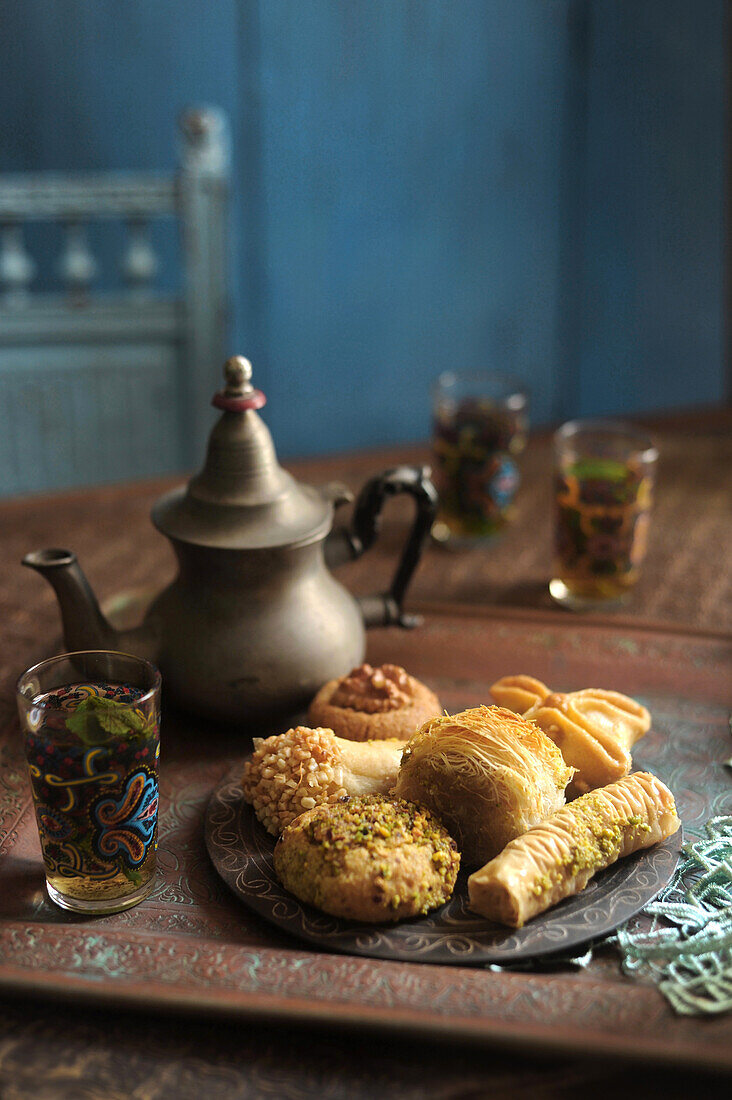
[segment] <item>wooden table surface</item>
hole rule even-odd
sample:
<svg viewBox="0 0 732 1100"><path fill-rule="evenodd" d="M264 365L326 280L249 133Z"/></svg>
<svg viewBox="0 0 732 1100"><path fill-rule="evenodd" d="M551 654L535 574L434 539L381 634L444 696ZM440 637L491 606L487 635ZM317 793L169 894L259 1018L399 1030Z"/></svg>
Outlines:
<svg viewBox="0 0 732 1100"><path fill-rule="evenodd" d="M687 1096L693 1088L707 1096L728 1094L729 1079L645 1066L628 1067L567 1058L541 1057L388 1037L382 1039L294 1028L284 1037L277 1028L114 1013L7 1000L0 1005L0 1096L5 1100L28 1097L110 1098L215 1097L373 1097L373 1059L378 1056L389 1069L388 1082L379 1074L379 1095L470 1100L528 1093L535 1097L624 1094ZM0 598L4 627L0 641L0 717L12 720L14 679L24 667L58 649L59 617L49 586L18 564L24 553L47 545L73 548L102 601L128 588L159 587L173 572L172 552L147 520L151 503L172 481L166 480L0 503L0 518L5 566L0 577ZM607 618L662 624L685 631L721 633L730 627L732 415L722 412L658 421L654 426L662 457L649 554L632 603ZM526 452L515 524L503 539L494 545L458 552L428 548L407 601L414 609L446 602L501 606L509 617L540 609L565 618L569 612L553 608L546 591L551 555L549 440L536 436ZM388 506L381 538L367 556L341 570L339 576L356 593L384 589L405 531L409 505L396 501ZM368 476L400 461L429 461L426 446L298 462L289 466L303 479L318 484L338 477L357 489ZM125 1053L128 1080L109 1079L112 1051Z"/></svg>

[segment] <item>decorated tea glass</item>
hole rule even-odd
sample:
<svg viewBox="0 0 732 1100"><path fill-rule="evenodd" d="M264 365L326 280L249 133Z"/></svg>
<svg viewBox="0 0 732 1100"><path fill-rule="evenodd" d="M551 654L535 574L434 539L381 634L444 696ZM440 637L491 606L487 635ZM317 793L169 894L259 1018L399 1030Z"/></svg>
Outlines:
<svg viewBox="0 0 732 1100"><path fill-rule="evenodd" d="M519 484L518 458L525 446L528 427L528 394L516 379L490 372L462 373L448 372L439 376L433 390L433 435L434 479L439 495L439 511L431 532L437 541L454 546L466 546L491 539L502 532L511 519L514 500Z"/></svg>
<svg viewBox="0 0 732 1100"><path fill-rule="evenodd" d="M555 601L573 610L589 610L607 607L624 601L637 581L646 549L658 452L647 434L632 425L617 421L579 420L566 423L554 435L555 476L555 557L553 577L548 588Z"/></svg>
<svg viewBox="0 0 732 1100"><path fill-rule="evenodd" d="M143 900L154 887L157 841L160 696L161 677L157 669L144 659L111 651L87 651L61 655L39 663L22 674L17 685L17 699L49 896L61 908L87 914L104 914L124 910Z"/></svg>

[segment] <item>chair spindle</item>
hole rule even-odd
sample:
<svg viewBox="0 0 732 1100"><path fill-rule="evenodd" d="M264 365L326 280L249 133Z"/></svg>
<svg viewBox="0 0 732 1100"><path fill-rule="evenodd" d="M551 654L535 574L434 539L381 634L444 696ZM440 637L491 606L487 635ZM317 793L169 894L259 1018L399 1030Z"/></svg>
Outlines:
<svg viewBox="0 0 732 1100"><path fill-rule="evenodd" d="M66 227L65 244L59 263L59 273L71 296L77 300L85 298L89 287L97 272L97 265L88 243L86 226L80 223L68 223Z"/></svg>
<svg viewBox="0 0 732 1100"><path fill-rule="evenodd" d="M128 243L123 257L122 268L123 275L132 293L136 296L145 296L149 292L152 281L159 270L158 260L150 240L149 226L146 220L137 218L128 221Z"/></svg>
<svg viewBox="0 0 732 1100"><path fill-rule="evenodd" d="M0 226L0 286L5 304L12 305L20 305L27 300L30 285L36 272L36 264L25 248L21 226L15 223Z"/></svg>

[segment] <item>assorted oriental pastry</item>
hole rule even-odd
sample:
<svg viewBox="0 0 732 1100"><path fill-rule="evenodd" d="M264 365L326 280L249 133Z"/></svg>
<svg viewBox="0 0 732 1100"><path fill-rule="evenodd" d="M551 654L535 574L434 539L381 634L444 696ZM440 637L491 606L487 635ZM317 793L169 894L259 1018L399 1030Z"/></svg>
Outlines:
<svg viewBox="0 0 732 1100"><path fill-rule="evenodd" d="M385 664L374 668L370 664L364 663L339 679L328 682L315 696L308 711L308 720L311 725L329 728L341 737L356 741L362 741L389 738L408 740L425 720L439 714L442 709L438 698L430 689L397 665Z"/></svg>
<svg viewBox="0 0 732 1100"><path fill-rule="evenodd" d="M362 795L384 793L390 789L396 780L404 744L397 740L356 743L338 737L329 729L298 726L281 735L254 739L254 753L245 766L242 781L245 800L252 804L257 817L269 832L276 836L299 815L323 803L335 802L349 795Z"/></svg>
<svg viewBox="0 0 732 1100"><path fill-rule="evenodd" d="M504 708L482 706L450 716L446 715L426 721L405 748L393 794L430 808L456 839L465 865L480 865L495 855L509 842L549 816L564 803L564 790L573 775L553 741L531 722Z"/></svg>
<svg viewBox="0 0 732 1100"><path fill-rule="evenodd" d="M468 883L470 908L487 918L516 928L561 900L582 890L593 875L621 858L666 839L680 828L673 796L660 780L648 773L638 772L580 797L563 807L545 821L512 841L484 867L470 876Z"/></svg>
<svg viewBox="0 0 732 1100"><path fill-rule="evenodd" d="M516 927L583 888L595 873L635 851L663 841L680 827L672 795L659 780L645 771L630 775L632 746L650 728L650 714L639 703L617 692L590 688L562 695L528 675L504 677L490 688L497 706L480 706L449 716L430 690L396 665L363 665L319 691L308 713L315 728L299 726L281 735L256 740L242 778L243 793L267 831L278 837L273 864L282 884L300 899L336 916L362 921L394 921L424 913L450 899L461 858L467 868L480 867L468 880L470 907L488 919Z"/></svg>
<svg viewBox="0 0 732 1100"><path fill-rule="evenodd" d="M455 842L429 811L404 801L373 797L347 798L333 805L322 805L308 811L286 828L274 850L274 867L283 885L300 899L338 917L369 922L391 922L423 914L450 899L461 860Z"/></svg>
<svg viewBox="0 0 732 1100"><path fill-rule="evenodd" d="M617 692L591 688L565 694L553 692L541 682L528 676L520 675L501 678L491 688L491 695L498 704L514 710L540 727L559 747L567 764L576 770L567 792L570 798L608 784L629 773L632 765L630 749L650 728L650 712L634 700Z"/></svg>

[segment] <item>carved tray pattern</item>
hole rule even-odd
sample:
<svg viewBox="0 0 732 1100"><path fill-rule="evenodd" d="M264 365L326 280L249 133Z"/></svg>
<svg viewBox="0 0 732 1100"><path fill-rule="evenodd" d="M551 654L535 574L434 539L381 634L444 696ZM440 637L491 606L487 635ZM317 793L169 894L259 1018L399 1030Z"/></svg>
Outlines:
<svg viewBox="0 0 732 1100"><path fill-rule="evenodd" d="M206 815L206 844L215 868L238 898L273 924L300 939L332 951L404 961L461 965L506 964L569 950L612 931L650 901L671 878L681 846L681 830L664 843L618 862L593 879L584 891L513 932L487 922L468 909L467 874L461 870L452 899L443 907L421 918L392 925L359 924L330 916L302 903L280 885L273 866L274 842L244 800L239 779L234 775L223 782L211 796Z"/></svg>
<svg viewBox="0 0 732 1100"><path fill-rule="evenodd" d="M64 914L49 903L42 888L42 865L11 693L0 699L0 991L132 1007L288 1023L308 1023L422 1036L586 1054L618 1055L732 1069L732 1015L700 1020L675 1016L655 987L623 977L614 951L597 950L590 968L576 973L553 962L527 961L527 970L494 972L483 966L421 964L356 956L299 942L240 902L213 868L203 839L207 801L248 752L250 730L223 732L164 710L161 767L161 818L158 883L152 896L133 910L102 919L81 919ZM558 614L515 617L434 609L421 631L370 631L368 657L375 662L396 660L435 687L448 710L485 702L486 685L509 671L529 671L560 691L596 683L637 695L653 713L653 731L638 745L636 764L654 771L674 790L687 837L699 832L709 815L732 812L732 780L723 763L731 754L727 704L730 649L721 637L604 626ZM17 648L16 661L29 664L33 655L26 646Z"/></svg>

